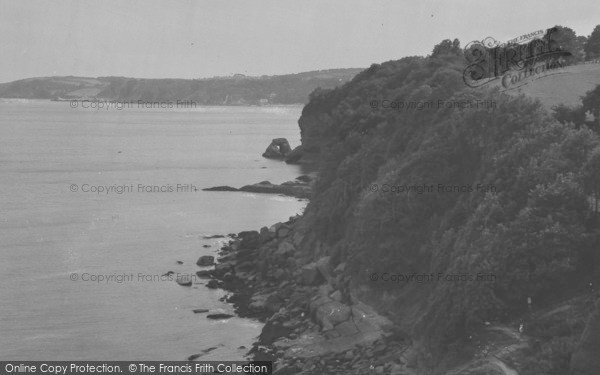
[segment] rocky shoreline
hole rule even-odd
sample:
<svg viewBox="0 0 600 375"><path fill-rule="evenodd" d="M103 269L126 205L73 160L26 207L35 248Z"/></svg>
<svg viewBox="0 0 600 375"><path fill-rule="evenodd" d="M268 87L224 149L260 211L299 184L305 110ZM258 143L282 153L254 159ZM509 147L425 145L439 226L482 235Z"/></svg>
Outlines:
<svg viewBox="0 0 600 375"><path fill-rule="evenodd" d="M303 240L309 229L301 216L296 216L284 223L277 223L269 228L263 227L260 231L248 231L233 235L227 245L222 247L214 269L198 271L197 276L210 279L206 286L210 288L222 288L232 293L223 299L233 304L238 315L257 319L265 323L261 335L249 353L256 360L274 361L274 374L412 374L415 360L411 355L409 339L389 321L348 293L345 286L350 278L344 273L345 263L334 265L327 255L314 262L303 248Z"/></svg>

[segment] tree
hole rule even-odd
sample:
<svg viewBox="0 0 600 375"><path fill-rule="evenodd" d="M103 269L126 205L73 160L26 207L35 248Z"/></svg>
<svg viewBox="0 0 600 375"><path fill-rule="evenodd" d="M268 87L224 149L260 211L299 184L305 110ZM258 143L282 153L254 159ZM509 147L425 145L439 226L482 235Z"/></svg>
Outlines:
<svg viewBox="0 0 600 375"><path fill-rule="evenodd" d="M564 124L570 122L574 124L578 127L582 125L585 121L585 113L581 106L574 107L570 107L563 104L559 104L559 105L552 107L554 113L554 117L560 122Z"/></svg>
<svg viewBox="0 0 600 375"><path fill-rule="evenodd" d="M588 124L592 129L596 131L600 131L600 84L596 88L588 92L582 100L582 104L583 112L586 113L590 112L594 117L594 121Z"/></svg>
<svg viewBox="0 0 600 375"><path fill-rule="evenodd" d="M460 41L455 38L453 42L449 39L445 39L434 47L431 57L438 57L445 54L452 54L459 55L461 54L460 45Z"/></svg>
<svg viewBox="0 0 600 375"><path fill-rule="evenodd" d="M600 56L600 25L597 25L589 37L585 46L586 58L587 60L599 58Z"/></svg>
<svg viewBox="0 0 600 375"><path fill-rule="evenodd" d="M552 39L557 45L561 50L571 53L571 56L567 58L567 62L583 61L585 54L583 48L574 30L568 27L556 26L556 31L552 33Z"/></svg>

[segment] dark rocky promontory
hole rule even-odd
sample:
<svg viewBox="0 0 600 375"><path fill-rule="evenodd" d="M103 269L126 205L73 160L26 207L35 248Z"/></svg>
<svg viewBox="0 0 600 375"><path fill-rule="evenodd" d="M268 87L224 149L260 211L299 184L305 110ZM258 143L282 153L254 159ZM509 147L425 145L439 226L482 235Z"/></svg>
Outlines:
<svg viewBox="0 0 600 375"><path fill-rule="evenodd" d="M279 159L285 159L286 156L292 152L291 146L290 145L286 138L275 138L267 148L265 152L261 155L266 158Z"/></svg>
<svg viewBox="0 0 600 375"><path fill-rule="evenodd" d="M250 185L246 185L238 189L230 186L220 186L203 189L205 191L236 191L271 194L277 194L295 197L298 198L308 198L311 196L314 177L308 175L298 176L296 180L292 181L288 181L281 184L273 184L268 181L264 181Z"/></svg>

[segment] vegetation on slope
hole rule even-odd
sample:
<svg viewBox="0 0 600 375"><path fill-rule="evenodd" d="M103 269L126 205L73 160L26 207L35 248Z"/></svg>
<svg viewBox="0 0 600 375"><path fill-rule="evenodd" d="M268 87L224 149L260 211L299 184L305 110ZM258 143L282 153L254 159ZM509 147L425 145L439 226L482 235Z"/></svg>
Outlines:
<svg viewBox="0 0 600 375"><path fill-rule="evenodd" d="M533 310L576 294L597 278L600 246L598 195L600 184L600 138L588 125L557 122L539 103L524 96L515 97L492 90L466 88L461 76L465 64L457 44L447 41L429 57L409 57L370 67L347 84L334 90L314 92L300 119L303 147L319 154L320 177L307 213L313 217L313 248L331 254L335 263L345 262L351 278L346 295L356 295L378 307L415 337L422 339L421 346L427 363L439 362L452 347L488 321L509 321L527 313L530 299ZM429 281L387 282L373 280L370 275L433 275ZM393 188L434 185L431 192L384 192ZM451 188L454 192L438 192L438 185ZM456 187L471 187L472 191L456 192ZM566 366L564 361L550 366Z"/></svg>

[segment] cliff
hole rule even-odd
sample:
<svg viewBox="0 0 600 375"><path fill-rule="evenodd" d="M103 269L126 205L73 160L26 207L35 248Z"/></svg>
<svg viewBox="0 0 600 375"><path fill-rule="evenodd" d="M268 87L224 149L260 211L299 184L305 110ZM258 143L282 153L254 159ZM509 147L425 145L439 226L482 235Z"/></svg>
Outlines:
<svg viewBox="0 0 600 375"><path fill-rule="evenodd" d="M327 256L331 269L341 269L334 287L343 300L370 304L413 341L414 365L427 373L444 373L472 357L478 350L472 338L485 336L486 326L498 326L518 338L519 321L525 322L520 330L531 335L511 345L517 347L530 339L534 343L529 363L508 350L522 373L567 372L589 308L574 309L574 325L562 332L549 336L534 328L542 324L558 329L545 313L554 306L590 293L584 286L597 279L599 226L597 202L600 144L598 134L588 128L557 123L540 103L522 95L507 95L496 89L467 89L462 81L464 59L456 52L433 57L410 57L369 67L345 85L334 90L313 92L299 119L304 156L316 160L320 175L301 224L309 228L296 248L305 265Z"/></svg>

